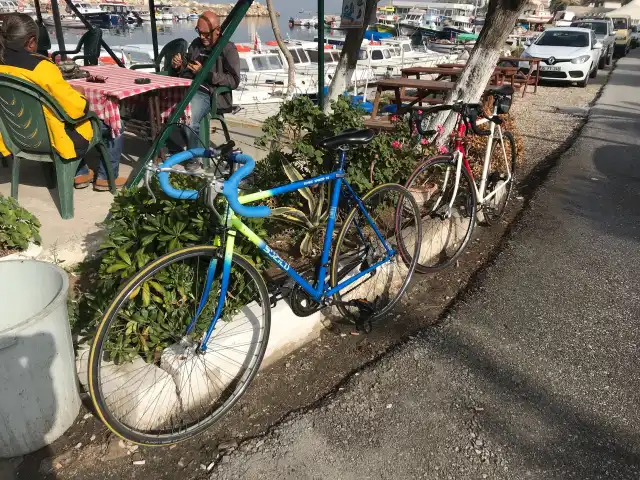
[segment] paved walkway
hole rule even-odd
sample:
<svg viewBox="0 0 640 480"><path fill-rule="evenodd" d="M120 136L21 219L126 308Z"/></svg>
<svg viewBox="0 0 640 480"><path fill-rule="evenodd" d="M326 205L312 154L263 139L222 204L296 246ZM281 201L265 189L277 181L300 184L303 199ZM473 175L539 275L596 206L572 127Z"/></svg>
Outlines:
<svg viewBox="0 0 640 480"><path fill-rule="evenodd" d="M533 199L496 260L473 291L460 301L438 328L431 329L351 379L343 391L317 409L293 417L264 438L254 439L220 462L210 478L269 478L290 479L324 478L535 479L640 479L640 266L640 51L629 57L621 59L581 135Z"/></svg>

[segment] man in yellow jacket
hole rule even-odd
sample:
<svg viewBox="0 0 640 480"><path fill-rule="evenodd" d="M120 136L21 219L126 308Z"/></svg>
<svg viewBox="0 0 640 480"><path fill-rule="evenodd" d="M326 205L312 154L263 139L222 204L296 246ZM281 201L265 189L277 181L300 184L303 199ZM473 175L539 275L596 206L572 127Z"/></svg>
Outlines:
<svg viewBox="0 0 640 480"><path fill-rule="evenodd" d="M7 74L32 82L48 92L60 105L71 118L80 118L86 114L89 106L87 100L64 80L60 71L49 59L35 53L37 49L38 27L29 15L16 13L5 17L0 32L0 73ZM58 154L64 159L70 160L84 157L94 134L92 124L88 120L72 128L57 119L47 107L43 107L51 143ZM113 139L110 128L103 122L101 132L105 140L117 186L125 185L126 179L118 176L119 164L123 146L123 134ZM74 187L85 188L94 180L94 176L83 160L80 164L74 180ZM94 186L95 190L109 190L105 166L100 162L97 178ZM0 154L7 156L10 154L0 135Z"/></svg>

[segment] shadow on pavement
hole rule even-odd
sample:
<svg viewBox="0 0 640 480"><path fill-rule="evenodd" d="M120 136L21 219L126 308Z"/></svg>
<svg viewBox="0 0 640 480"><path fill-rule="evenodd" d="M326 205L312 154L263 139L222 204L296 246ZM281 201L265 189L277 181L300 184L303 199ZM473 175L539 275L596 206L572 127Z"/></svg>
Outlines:
<svg viewBox="0 0 640 480"><path fill-rule="evenodd" d="M557 393L562 390L562 386L550 384L548 388L537 380L526 374L520 368L493 359L494 353L480 345L474 343L478 341L462 333L447 335L447 329L435 329L428 333L429 344L445 358L454 359L471 372L479 385L487 385L482 393L493 397L494 405L483 409L478 420L496 441L516 450L526 469L537 470L550 474L547 478L574 478L583 480L601 478L637 478L640 473L640 454L636 451L639 436L635 430L606 425L600 415L593 415L579 405L579 399ZM520 478L516 472L511 469L512 478ZM529 472L535 479L537 473Z"/></svg>

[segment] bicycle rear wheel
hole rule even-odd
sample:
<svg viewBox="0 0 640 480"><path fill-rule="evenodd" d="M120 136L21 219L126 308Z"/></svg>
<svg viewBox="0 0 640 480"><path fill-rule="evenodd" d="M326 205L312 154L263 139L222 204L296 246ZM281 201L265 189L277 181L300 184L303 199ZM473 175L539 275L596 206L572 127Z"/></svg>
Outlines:
<svg viewBox="0 0 640 480"><path fill-rule="evenodd" d="M457 190L455 189L456 175L456 163L453 157L449 155L433 157L416 168L407 182L406 187L417 200L420 210L422 229L422 243L416 268L419 273L431 273L439 271L451 265L463 252L471 237L475 223L477 200L475 186L472 178L464 166L461 170L460 180ZM407 263L413 259L411 249L400 243L400 252Z"/></svg>
<svg viewBox="0 0 640 480"><path fill-rule="evenodd" d="M219 300L222 258L220 249L212 246L198 246L173 252L152 262L127 282L108 308L99 325L91 348L89 360L89 391L97 412L106 425L119 436L136 443L148 445L171 444L196 435L210 426L230 409L245 391L257 372L266 349L270 325L270 304L266 286L259 272L243 258L234 254L228 292L222 314L203 352L200 348L204 333L210 324Z"/></svg>
<svg viewBox="0 0 640 480"><path fill-rule="evenodd" d="M342 315L359 320L373 321L382 317L392 309L400 300L408 285L416 265L421 236L418 205L405 188L395 184L384 184L373 189L360 199L365 211L357 205L350 211L337 238L332 259L330 283L333 287L378 264L378 266L335 294L336 305ZM412 261L405 263L398 253L398 246L401 242L407 245L414 245ZM383 241L388 245L390 252L385 247Z"/></svg>
<svg viewBox="0 0 640 480"><path fill-rule="evenodd" d="M516 173L517 153L515 140L513 136L510 132L502 132L504 147L504 152L502 149L502 145L498 140L493 144L486 189L486 193L499 190L494 196L483 204L481 210L484 220L488 224L493 224L503 216L512 193L513 187L516 181ZM507 181L510 172L511 178Z"/></svg>

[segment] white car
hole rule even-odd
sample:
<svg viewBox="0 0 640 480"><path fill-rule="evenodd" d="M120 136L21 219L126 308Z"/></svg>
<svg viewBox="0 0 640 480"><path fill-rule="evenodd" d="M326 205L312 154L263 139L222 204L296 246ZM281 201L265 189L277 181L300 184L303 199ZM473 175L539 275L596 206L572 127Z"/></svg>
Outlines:
<svg viewBox="0 0 640 480"><path fill-rule="evenodd" d="M540 78L546 80L557 82L574 82L585 88L590 78L595 78L598 70L598 63L602 46L591 29L571 27L557 27L547 29L531 44L524 50L522 57L533 57L543 59L540 63ZM528 70L529 66L528 62L520 62L520 69Z"/></svg>
<svg viewBox="0 0 640 480"><path fill-rule="evenodd" d="M632 25L631 30L631 48L635 48L639 46L640 46L640 25Z"/></svg>

